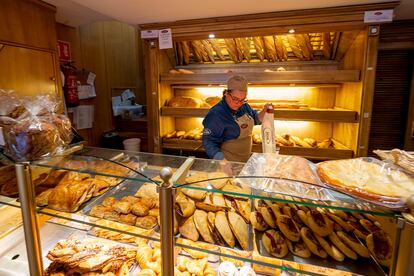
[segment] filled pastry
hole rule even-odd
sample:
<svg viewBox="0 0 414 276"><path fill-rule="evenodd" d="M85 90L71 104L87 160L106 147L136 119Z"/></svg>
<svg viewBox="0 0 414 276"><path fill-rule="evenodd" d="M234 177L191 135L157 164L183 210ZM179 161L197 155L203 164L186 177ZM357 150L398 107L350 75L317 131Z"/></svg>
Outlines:
<svg viewBox="0 0 414 276"><path fill-rule="evenodd" d="M263 245L268 253L278 258L282 258L287 255L288 251L289 251L288 246L286 241L281 233L273 229L272 229L265 231L262 236L262 241Z"/></svg>

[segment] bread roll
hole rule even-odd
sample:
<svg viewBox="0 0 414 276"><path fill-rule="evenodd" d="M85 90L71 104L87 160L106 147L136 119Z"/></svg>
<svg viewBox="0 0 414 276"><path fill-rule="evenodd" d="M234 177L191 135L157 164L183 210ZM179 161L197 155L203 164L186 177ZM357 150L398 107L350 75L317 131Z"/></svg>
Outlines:
<svg viewBox="0 0 414 276"><path fill-rule="evenodd" d="M203 102L199 99L198 98L179 96L175 96L177 97L174 97L168 101L168 106L171 107L183 107L200 108Z"/></svg>

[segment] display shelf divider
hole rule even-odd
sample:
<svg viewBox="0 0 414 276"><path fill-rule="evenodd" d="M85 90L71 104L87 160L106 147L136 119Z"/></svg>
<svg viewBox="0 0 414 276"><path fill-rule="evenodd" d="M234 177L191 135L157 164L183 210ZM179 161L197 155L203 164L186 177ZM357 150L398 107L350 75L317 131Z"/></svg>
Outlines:
<svg viewBox="0 0 414 276"><path fill-rule="evenodd" d="M29 264L30 275L42 275L43 271L42 252L40 243L39 226L37 221L36 212L35 199L34 186L31 180L30 164L20 163L15 165L16 167L16 174L20 198L23 221L23 225L25 236L26 248Z"/></svg>
<svg viewBox="0 0 414 276"><path fill-rule="evenodd" d="M194 163L195 161L195 157L189 157L176 171L173 175L171 179L171 181L173 185L176 183L184 183L186 177L190 168Z"/></svg>

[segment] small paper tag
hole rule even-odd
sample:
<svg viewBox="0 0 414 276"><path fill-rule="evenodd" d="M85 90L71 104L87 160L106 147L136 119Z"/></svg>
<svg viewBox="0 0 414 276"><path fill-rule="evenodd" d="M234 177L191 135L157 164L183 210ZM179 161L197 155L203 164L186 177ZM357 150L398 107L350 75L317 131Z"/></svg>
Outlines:
<svg viewBox="0 0 414 276"><path fill-rule="evenodd" d="M141 37L142 39L157 38L159 34L158 35L159 31L157 30L142 30L141 33Z"/></svg>
<svg viewBox="0 0 414 276"><path fill-rule="evenodd" d="M364 16L364 21L365 23L380 22L392 22L393 20L393 9L389 9L387 10L383 10L369 11L365 11Z"/></svg>
<svg viewBox="0 0 414 276"><path fill-rule="evenodd" d="M96 79L96 74L92 72L89 72L87 80L87 84L92 85L94 85L95 77Z"/></svg>
<svg viewBox="0 0 414 276"><path fill-rule="evenodd" d="M163 29L159 31L159 37L158 35L159 41L159 49L166 49L173 48L172 40L172 36L171 29L169 28L167 29Z"/></svg>

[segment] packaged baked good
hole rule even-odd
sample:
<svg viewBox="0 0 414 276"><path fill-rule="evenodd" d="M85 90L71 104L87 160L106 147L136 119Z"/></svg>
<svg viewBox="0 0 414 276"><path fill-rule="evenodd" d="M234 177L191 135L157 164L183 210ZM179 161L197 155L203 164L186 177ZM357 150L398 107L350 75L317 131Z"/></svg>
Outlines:
<svg viewBox="0 0 414 276"><path fill-rule="evenodd" d="M38 95L34 97L27 97L20 99L19 105L24 107L26 111L16 119L10 117L6 120L2 119L1 125L4 129L4 137L6 144L6 149L5 153L17 161L33 160L38 159L56 154L60 150L63 145L69 143L71 139L71 127L70 122L66 116L53 113L58 109L59 102L48 95ZM0 109L4 109L2 106Z"/></svg>
<svg viewBox="0 0 414 276"><path fill-rule="evenodd" d="M405 207L405 201L410 195L414 194L414 178L404 172L394 165L383 162L374 158L369 158L366 157L362 158L349 159L328 161L317 164L317 170L320 178L328 185L343 192L369 201L389 208L401 208Z"/></svg>
<svg viewBox="0 0 414 276"><path fill-rule="evenodd" d="M239 176L248 177L237 180L252 188L259 189L266 192L281 194L298 198L303 198L311 200L323 201L334 200L333 196L328 189L324 187L317 174L314 164L302 157L268 153L264 154L260 153L253 153L253 154L243 168Z"/></svg>
<svg viewBox="0 0 414 276"><path fill-rule="evenodd" d="M39 120L32 118L28 118L12 125L5 127L4 136L6 144L6 154L15 160L19 161L32 160L37 159L55 154L58 148L61 144L61 140L57 128L52 124L48 122Z"/></svg>

